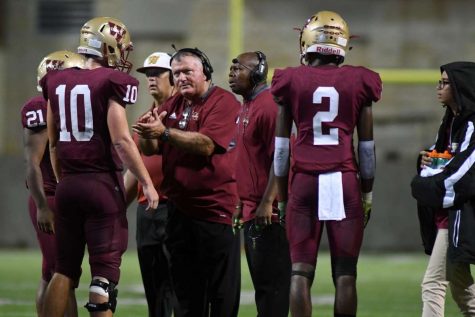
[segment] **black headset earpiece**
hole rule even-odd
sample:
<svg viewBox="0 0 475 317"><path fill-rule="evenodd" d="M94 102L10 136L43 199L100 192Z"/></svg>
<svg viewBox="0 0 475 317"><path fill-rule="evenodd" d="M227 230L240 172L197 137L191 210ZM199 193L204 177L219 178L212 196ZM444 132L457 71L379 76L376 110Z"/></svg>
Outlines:
<svg viewBox="0 0 475 317"><path fill-rule="evenodd" d="M260 51L255 52L258 58L258 64L254 69L252 72L251 76L251 80L254 85L258 84L259 83L264 80L266 63L266 58L265 54Z"/></svg>
<svg viewBox="0 0 475 317"><path fill-rule="evenodd" d="M174 53L171 58L170 60L170 64L175 56L180 53L185 52L191 53L192 54L200 58L201 61L203 66L203 72L206 78L206 80L210 80L212 78L213 68L208 58L202 51L197 48L182 48Z"/></svg>

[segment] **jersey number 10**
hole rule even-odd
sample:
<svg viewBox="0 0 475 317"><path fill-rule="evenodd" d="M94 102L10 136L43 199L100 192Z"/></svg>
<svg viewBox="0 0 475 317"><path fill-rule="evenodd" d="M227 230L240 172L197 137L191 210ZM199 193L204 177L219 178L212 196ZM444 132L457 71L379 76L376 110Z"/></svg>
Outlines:
<svg viewBox="0 0 475 317"><path fill-rule="evenodd" d="M91 93L88 85L76 85L70 92L70 113L72 133L76 141L90 141L94 133L93 126L93 117L91 97ZM56 95L58 95L60 122L60 141L64 141L68 142L71 141L71 132L67 130L66 121L66 116L65 97L66 85L61 85L56 88ZM79 131L78 116L78 96L81 96L82 94L84 107L84 131ZM126 96L122 99L125 101L135 103L137 96L137 86L127 85L127 89Z"/></svg>

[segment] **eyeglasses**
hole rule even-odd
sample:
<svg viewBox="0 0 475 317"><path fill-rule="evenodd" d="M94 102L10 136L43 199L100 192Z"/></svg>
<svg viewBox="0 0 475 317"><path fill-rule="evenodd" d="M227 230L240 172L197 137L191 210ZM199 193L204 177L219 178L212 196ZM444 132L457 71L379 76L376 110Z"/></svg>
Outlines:
<svg viewBox="0 0 475 317"><path fill-rule="evenodd" d="M443 80L439 80L437 86L436 85L437 89L443 89L445 86L450 85L450 81Z"/></svg>

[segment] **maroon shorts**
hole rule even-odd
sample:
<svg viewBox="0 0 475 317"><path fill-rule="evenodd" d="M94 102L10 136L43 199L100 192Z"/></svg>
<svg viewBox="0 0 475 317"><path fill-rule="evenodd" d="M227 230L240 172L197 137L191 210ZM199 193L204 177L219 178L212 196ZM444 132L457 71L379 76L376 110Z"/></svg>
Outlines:
<svg viewBox="0 0 475 317"><path fill-rule="evenodd" d="M123 181L110 173L86 173L84 174L66 175L57 186L56 194L57 218L55 225L58 249L57 264L57 271L77 281L81 273L81 266L86 245L88 250L91 275L103 277L114 283L119 283L121 258L127 247L128 237L128 228L125 202L119 182Z"/></svg>
<svg viewBox="0 0 475 317"><path fill-rule="evenodd" d="M30 217L31 220L36 233L42 255L42 279L47 282L50 281L55 271L56 251L56 247L55 236L52 234L47 234L38 229L37 222L37 209L34 200L30 195L28 204ZM50 209L56 214L56 210L54 200L55 200L54 196L47 196L47 202Z"/></svg>
<svg viewBox="0 0 475 317"><path fill-rule="evenodd" d="M292 263L306 263L315 266L323 229L326 224L332 261L344 261L343 265L335 262L334 265L347 266L347 263L353 263L349 266L356 266L363 238L363 214L359 182L355 173L342 173L343 195L346 218L340 221L319 221L317 209L318 203L318 176L299 173L294 174L291 181L290 194L286 217L286 225Z"/></svg>

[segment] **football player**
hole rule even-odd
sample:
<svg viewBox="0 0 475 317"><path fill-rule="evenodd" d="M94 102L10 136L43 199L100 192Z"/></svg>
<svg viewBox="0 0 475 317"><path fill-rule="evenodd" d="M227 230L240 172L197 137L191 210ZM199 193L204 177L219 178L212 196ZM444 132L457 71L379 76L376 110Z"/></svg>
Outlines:
<svg viewBox="0 0 475 317"><path fill-rule="evenodd" d="M30 194L28 206L31 220L35 229L42 256L42 274L36 296L36 307L38 316L41 316L45 290L55 271L56 247L54 232L54 215L55 209L54 198L56 187L56 181L49 158L48 141L46 126L46 112L47 108L46 101L43 96L39 95L27 101L21 109L21 117L23 128L23 135L24 155L26 167L26 181ZM39 82L47 72L54 69L59 70L73 67L84 68L85 58L81 55L67 51L55 51L42 59L37 70L37 90L41 92ZM67 312L67 316L77 316L77 306L73 287L69 293L69 300Z"/></svg>
<svg viewBox="0 0 475 317"><path fill-rule="evenodd" d="M85 306L92 316L112 316L116 308L117 286L119 279L121 258L127 247L128 234L124 185L122 175L122 163L134 174L142 185L150 210L158 206L158 195L129 132L125 109L126 105L135 103L137 97L138 81L123 71L128 72L132 66L127 57L132 48L129 31L121 21L108 17L99 17L90 20L81 28L78 52L86 57L86 69L67 69L60 72L51 70L40 82L44 96L48 100L47 123L51 161L58 182L56 194L57 217L55 221L58 254L56 271L47 289L43 311L45 316L58 317L64 314L67 290L79 279L84 252L87 245L92 279L89 290L89 301Z"/></svg>
<svg viewBox="0 0 475 317"><path fill-rule="evenodd" d="M326 227L331 253L332 275L336 289L334 316L355 316L357 307L356 283L357 263L363 236L364 227L368 221L371 208L373 183L375 170L375 148L373 139L372 104L381 98L382 83L378 74L364 67L341 65L349 48L350 33L347 24L339 14L329 11L320 11L308 19L300 33L301 66L276 71L273 78L271 91L279 105L276 133L274 167L278 182L279 193L286 201L289 163L289 139L293 120L297 128L297 135L292 150L293 171L290 183L290 193L286 216L286 225L292 263L290 305L292 316L311 316L311 304L310 289L313 281L322 231ZM355 128L358 133L358 165L353 148L353 135Z"/></svg>

